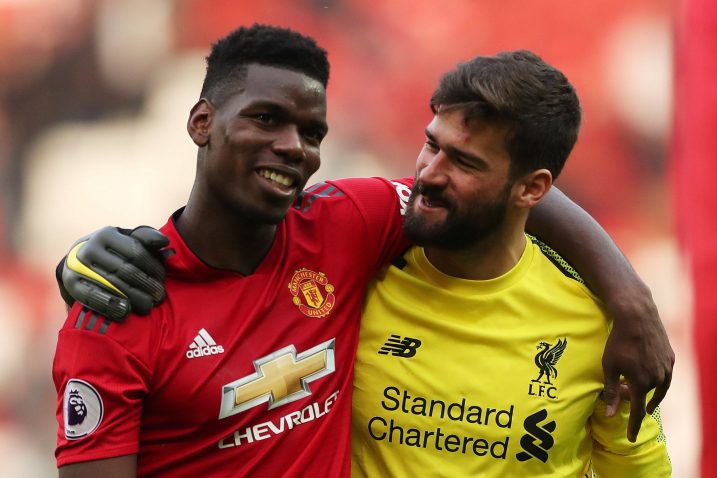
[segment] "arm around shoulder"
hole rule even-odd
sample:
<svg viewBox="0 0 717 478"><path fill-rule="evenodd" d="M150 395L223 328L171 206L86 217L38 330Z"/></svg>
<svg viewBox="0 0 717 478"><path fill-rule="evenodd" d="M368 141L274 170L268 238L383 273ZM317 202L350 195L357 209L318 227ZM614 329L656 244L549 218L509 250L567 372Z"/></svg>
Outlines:
<svg viewBox="0 0 717 478"><path fill-rule="evenodd" d="M630 440L635 440L646 412L652 412L664 397L670 385L675 356L648 287L637 275L627 259L607 233L590 215L561 192L553 187L541 203L532 209L527 224L528 231L556 250L577 270L591 289L604 303L615 324L607 343L603 358L603 366L605 377L605 395L609 405L609 414L613 414L619 401L619 379L621 374L626 378L631 398L631 411L627 434ZM651 389L656 389L652 399L645 407L645 397Z"/></svg>

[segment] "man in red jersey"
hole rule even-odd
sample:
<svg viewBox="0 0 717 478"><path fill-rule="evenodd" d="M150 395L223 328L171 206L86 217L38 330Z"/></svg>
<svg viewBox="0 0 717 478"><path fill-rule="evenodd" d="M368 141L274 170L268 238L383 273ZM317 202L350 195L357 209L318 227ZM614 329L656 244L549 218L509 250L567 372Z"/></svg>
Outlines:
<svg viewBox="0 0 717 478"><path fill-rule="evenodd" d="M360 309L366 286L378 269L408 245L402 235L397 186L408 194L408 187L380 179L355 179L317 185L303 192L306 182L319 166L319 146L327 131L325 91L329 68L324 52L311 40L289 31L261 26L238 30L216 44L211 53L201 98L189 113L188 132L199 148L196 180L186 207L176 212L163 228L173 255L166 260L168 299L152 311L152 320L114 325L78 304L73 308L59 338L54 374L59 397L57 458L61 476L103 476L111 470L121 476L348 476L352 371L357 340ZM73 404L81 402L87 413L75 414Z"/></svg>
<svg viewBox="0 0 717 478"><path fill-rule="evenodd" d="M329 69L324 52L309 38L275 27L257 26L237 30L215 44L209 57L201 98L189 113L188 132L199 148L196 179L187 206L175 213L161 231L170 239L165 255L167 299L150 311L151 319L118 325L76 303L60 333L53 374L58 393L58 463L61 477L110 476L349 476L352 367L358 338L360 307L366 287L373 275L408 245L402 234L402 213L413 180L355 179L324 182L301 192L308 179L319 166L319 146L327 130L325 92ZM604 234L580 209L558 194L547 205L539 225L529 225L538 236L576 234L585 254L570 255L570 242L552 241L579 268L590 279L628 331L646 329L635 355L630 333L616 335L617 363L639 386L664 384L655 375L630 368L629 362L647 364L669 376L662 362L639 352L649 348L661 359L672 354L655 314L633 316L622 299L629 296L650 309L649 295ZM137 289L150 288L159 302L162 284L135 269L131 262L147 265L156 273L162 267L141 250L142 243L163 247L161 237L143 228L135 234L140 240L106 229L71 250L64 273L73 294L94 307L111 312L132 306L145 313L153 301ZM119 289L128 300L112 298L91 282ZM580 219L566 223L565 214ZM598 250L608 254L597 260Z"/></svg>

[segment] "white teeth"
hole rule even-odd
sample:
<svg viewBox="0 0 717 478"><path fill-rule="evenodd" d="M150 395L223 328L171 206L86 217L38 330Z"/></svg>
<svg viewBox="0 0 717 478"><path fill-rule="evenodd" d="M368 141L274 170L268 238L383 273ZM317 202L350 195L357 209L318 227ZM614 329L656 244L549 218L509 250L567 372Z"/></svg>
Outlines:
<svg viewBox="0 0 717 478"><path fill-rule="evenodd" d="M288 177L274 171L265 170L261 170L259 174L264 177L280 184L284 186L289 187L294 184L294 180Z"/></svg>

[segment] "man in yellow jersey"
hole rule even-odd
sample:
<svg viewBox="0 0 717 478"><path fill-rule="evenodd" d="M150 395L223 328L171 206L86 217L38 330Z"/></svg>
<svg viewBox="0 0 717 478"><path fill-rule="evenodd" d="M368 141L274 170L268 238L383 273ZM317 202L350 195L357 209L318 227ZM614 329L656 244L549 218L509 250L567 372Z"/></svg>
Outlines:
<svg viewBox="0 0 717 478"><path fill-rule="evenodd" d="M658 412L647 416L635 443L625 439L629 405L623 406L614 417L606 417L606 404L599 399L603 384L601 357L611 324L601 305L573 269L542 244L524 233L529 210L542 200L562 168L576 140L580 123L580 105L574 89L563 74L530 52L520 51L472 59L444 76L430 102L435 116L426 129L426 142L417 162L416 178L406 215L405 232L416 245L392 265L370 290L364 310L354 384L352 471L354 476L387 476L580 477L594 472L599 477L670 477L671 469Z"/></svg>

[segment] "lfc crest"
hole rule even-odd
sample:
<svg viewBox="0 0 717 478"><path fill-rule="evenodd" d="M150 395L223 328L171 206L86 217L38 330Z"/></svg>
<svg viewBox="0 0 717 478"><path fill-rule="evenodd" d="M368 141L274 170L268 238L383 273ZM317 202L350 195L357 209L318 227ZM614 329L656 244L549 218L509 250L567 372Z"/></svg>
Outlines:
<svg viewBox="0 0 717 478"><path fill-rule="evenodd" d="M310 317L319 318L327 316L335 304L334 286L329 283L324 273L316 272L303 268L296 271L292 277L288 286L293 298L293 302L303 314Z"/></svg>
<svg viewBox="0 0 717 478"><path fill-rule="evenodd" d="M529 383L528 394L534 396L542 397L546 396L551 399L557 399L557 387L551 382L551 378L556 379L558 375L557 364L564 352L567 346L567 339L563 338L558 340L555 345L542 341L536 348L541 350L536 355L534 361L539 370L539 375Z"/></svg>

